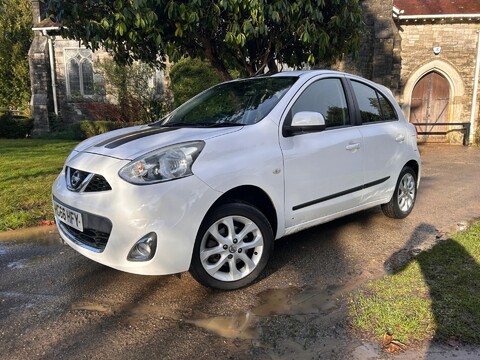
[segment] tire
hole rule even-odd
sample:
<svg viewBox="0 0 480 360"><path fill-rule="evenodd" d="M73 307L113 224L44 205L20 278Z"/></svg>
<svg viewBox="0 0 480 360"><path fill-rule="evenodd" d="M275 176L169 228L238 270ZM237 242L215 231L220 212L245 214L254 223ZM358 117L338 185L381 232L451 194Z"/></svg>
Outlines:
<svg viewBox="0 0 480 360"><path fill-rule="evenodd" d="M413 208L415 203L417 191L417 180L416 173L409 167L404 167L401 172L398 179L393 196L389 202L381 206L384 214L391 218L402 219L409 215Z"/></svg>
<svg viewBox="0 0 480 360"><path fill-rule="evenodd" d="M241 288L253 282L264 269L273 250L274 241L272 228L266 217L256 208L246 203L233 203L219 206L207 215L202 224L197 235L194 247L190 269L191 274L198 282L207 287L224 290L232 290Z"/></svg>

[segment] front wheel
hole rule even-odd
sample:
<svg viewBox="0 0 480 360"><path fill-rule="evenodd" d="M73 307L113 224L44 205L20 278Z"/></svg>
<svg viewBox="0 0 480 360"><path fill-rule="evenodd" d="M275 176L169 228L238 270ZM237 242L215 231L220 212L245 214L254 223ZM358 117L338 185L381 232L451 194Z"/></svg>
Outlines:
<svg viewBox="0 0 480 360"><path fill-rule="evenodd" d="M212 211L204 220L197 235L191 262L190 272L197 281L206 286L224 290L231 290L243 287L254 281L265 267L273 250L273 232L270 224L264 215L257 209L249 204L239 203L233 203L220 206Z"/></svg>
<svg viewBox="0 0 480 360"><path fill-rule="evenodd" d="M401 172L392 198L388 203L382 205L382 209L385 215L392 218L401 219L409 215L414 206L416 198L417 182L416 173L409 167L404 167Z"/></svg>

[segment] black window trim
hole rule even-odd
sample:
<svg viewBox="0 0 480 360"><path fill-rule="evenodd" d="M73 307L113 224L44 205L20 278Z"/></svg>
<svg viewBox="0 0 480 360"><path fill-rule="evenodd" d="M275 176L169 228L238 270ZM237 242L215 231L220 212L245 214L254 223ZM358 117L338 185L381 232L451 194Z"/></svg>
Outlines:
<svg viewBox="0 0 480 360"><path fill-rule="evenodd" d="M400 119L397 111L391 102L385 94L379 89L359 79L355 78L347 78L348 86L350 92L353 99L353 102L355 106L355 123L357 126L362 125L371 125L390 122L399 121ZM359 104L358 104L353 87L352 82L356 82L368 87L374 90L376 94L377 100L379 103L381 113L382 121L362 122ZM385 120L385 117L382 105L379 98L380 93L390 105L397 116L396 119L391 119Z"/></svg>

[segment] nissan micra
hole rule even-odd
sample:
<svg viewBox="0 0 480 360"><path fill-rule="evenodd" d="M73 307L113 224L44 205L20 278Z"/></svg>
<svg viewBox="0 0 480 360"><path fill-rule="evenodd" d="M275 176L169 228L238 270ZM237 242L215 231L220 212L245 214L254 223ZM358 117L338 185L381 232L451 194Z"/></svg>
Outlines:
<svg viewBox="0 0 480 360"><path fill-rule="evenodd" d="M333 71L317 70L279 73L275 75L231 81L217 85L201 93L156 123L117 130L88 139L77 146L68 157L61 173L53 184L53 204L56 222L61 236L73 249L93 260L119 270L138 274L161 275L189 271L197 281L212 288L237 289L254 281L266 266L276 239L354 212L380 205L387 217L405 218L414 208L421 168L415 128L405 120L400 108L388 89L360 77Z"/></svg>

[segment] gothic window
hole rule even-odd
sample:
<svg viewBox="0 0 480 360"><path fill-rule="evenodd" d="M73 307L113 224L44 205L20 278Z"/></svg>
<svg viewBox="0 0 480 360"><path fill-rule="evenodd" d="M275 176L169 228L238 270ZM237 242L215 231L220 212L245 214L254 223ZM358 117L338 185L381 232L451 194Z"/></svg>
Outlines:
<svg viewBox="0 0 480 360"><path fill-rule="evenodd" d="M65 49L65 62L66 70L65 68L67 93L69 98L89 97L94 95L93 63L92 58L92 51L89 49Z"/></svg>

